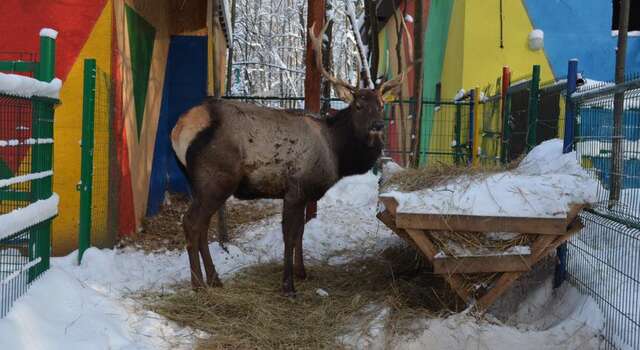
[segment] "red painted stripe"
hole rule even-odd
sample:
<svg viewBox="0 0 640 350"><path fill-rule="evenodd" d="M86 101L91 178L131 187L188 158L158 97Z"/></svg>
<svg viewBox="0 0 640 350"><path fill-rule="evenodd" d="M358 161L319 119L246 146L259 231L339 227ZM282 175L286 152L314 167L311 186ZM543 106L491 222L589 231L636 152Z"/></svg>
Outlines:
<svg viewBox="0 0 640 350"><path fill-rule="evenodd" d="M37 53L39 49L39 32L42 27L49 27L55 29L60 33L57 39L56 68L56 76L64 80L89 36L97 20L105 6L106 0L69 0L61 1L39 0L0 0L0 51L16 51Z"/></svg>
<svg viewBox="0 0 640 350"><path fill-rule="evenodd" d="M132 235L135 231L135 222L133 200L131 174L129 166L127 137L124 125L124 119L122 105L122 60L117 43L117 31L114 19L112 23L112 77L114 84L114 120L113 131L115 135L116 145L116 152L119 180L118 225L118 231L119 235ZM115 20L115 14L114 12L113 17Z"/></svg>

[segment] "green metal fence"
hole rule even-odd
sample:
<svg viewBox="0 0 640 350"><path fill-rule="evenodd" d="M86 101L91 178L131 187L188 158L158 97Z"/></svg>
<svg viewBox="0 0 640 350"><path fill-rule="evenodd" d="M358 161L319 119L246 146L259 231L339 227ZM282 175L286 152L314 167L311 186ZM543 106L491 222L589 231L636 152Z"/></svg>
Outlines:
<svg viewBox="0 0 640 350"><path fill-rule="evenodd" d="M52 193L53 110L58 101L50 98L36 97L27 98L6 94L0 95L0 317L5 316L16 299L22 295L33 281L49 268L51 228L51 221L57 210L57 195ZM33 77L39 81L50 82L54 79L55 56L55 39L42 36L40 40L40 61L36 61L33 54L15 53L1 53L0 71Z"/></svg>
<svg viewBox="0 0 640 350"><path fill-rule="evenodd" d="M83 109L81 150L81 178L78 188L80 192L79 250L78 261L80 262L85 251L89 246L110 247L115 243L116 235L116 207L118 202L115 193L117 176L111 176L110 171L112 162L113 146L112 129L111 125L113 118L113 96L111 76L98 67L95 59L85 59L84 64Z"/></svg>

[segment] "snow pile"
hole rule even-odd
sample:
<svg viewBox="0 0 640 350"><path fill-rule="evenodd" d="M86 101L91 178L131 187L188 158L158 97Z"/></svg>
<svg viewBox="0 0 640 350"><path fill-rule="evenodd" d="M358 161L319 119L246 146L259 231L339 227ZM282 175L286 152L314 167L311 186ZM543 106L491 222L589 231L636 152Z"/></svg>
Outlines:
<svg viewBox="0 0 640 350"><path fill-rule="evenodd" d="M59 196L54 192L48 199L43 200L39 200L23 208L16 209L6 214L0 215L0 238L6 237L23 230L45 220L57 215L58 211Z"/></svg>
<svg viewBox="0 0 640 350"><path fill-rule="evenodd" d="M418 320L410 327L415 331L409 335L389 337L389 333L384 331L385 320L390 314L389 309L380 307L377 316L367 325L368 329L364 335L357 329L343 339L349 344L354 344L357 349L431 349L435 350L456 349L526 350L553 349L600 349L603 342L599 334L603 328L603 315L594 300L578 293L576 289L565 283L559 290L552 290L552 280L548 279L529 293L529 297L519 304L516 311L509 320L503 322L489 315L484 319L478 319L466 311L443 318L426 318Z"/></svg>
<svg viewBox="0 0 640 350"><path fill-rule="evenodd" d="M525 217L565 217L572 204L588 204L596 201L599 184L578 163L575 152L562 154L562 140L554 139L545 142L533 149L515 170L477 178L461 177L441 186L408 193L390 191L381 195L395 198L399 205L397 211L405 213L423 213L434 214Z"/></svg>
<svg viewBox="0 0 640 350"><path fill-rule="evenodd" d="M59 99L59 93L63 83L57 77L50 82L43 82L33 78L14 74L10 74L0 73L0 94L29 98L34 96L47 97L55 99Z"/></svg>

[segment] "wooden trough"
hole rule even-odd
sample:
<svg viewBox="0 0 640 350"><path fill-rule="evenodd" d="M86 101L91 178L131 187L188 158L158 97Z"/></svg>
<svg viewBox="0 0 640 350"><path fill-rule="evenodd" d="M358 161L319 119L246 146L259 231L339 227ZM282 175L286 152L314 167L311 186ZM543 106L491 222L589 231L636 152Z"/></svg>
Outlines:
<svg viewBox="0 0 640 350"><path fill-rule="evenodd" d="M573 206L565 218L498 217L465 215L446 215L398 212L398 203L394 198L382 195L380 200L386 208L377 215L379 220L421 252L433 266L434 273L441 274L456 293L466 304L474 304L478 310L486 310L523 274L528 271L545 256L553 251L583 227L578 215L584 206ZM434 243L434 235L447 231L456 232L472 232L480 234L495 232L509 232L534 235L529 254L491 254L467 257L450 257L439 253ZM482 295L470 295L464 284L463 274L477 274L479 273L495 273L497 276Z"/></svg>

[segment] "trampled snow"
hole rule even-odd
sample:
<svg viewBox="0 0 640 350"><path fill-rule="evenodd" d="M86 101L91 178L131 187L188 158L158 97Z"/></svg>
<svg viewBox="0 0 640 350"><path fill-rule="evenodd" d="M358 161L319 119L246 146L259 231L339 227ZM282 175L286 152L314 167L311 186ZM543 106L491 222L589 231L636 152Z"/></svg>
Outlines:
<svg viewBox="0 0 640 350"><path fill-rule="evenodd" d="M91 248L84 253L82 265L78 266L76 253L60 258L52 258L52 268L39 280L35 282L25 296L18 300L7 316L0 320L0 349L160 349L191 348L197 332L183 328L150 311L145 310L127 295L132 291L159 290L175 282L188 280L189 276L187 255L184 251L148 254L131 249L117 250ZM515 343L538 348L554 348L558 346L569 349L590 348L588 341L598 334L598 326L590 321L600 313L590 305L590 299L577 295L574 289L567 286L570 295L562 295L545 301L543 308L553 305L576 305L570 314L559 316L554 323L525 322L526 326L508 325L490 321L479 321L467 314L415 321L422 328L417 337L401 337L390 340L395 348L415 348L427 346L431 349L465 348L466 344L474 348L483 348L484 344L490 344L492 349L511 349ZM375 219L379 178L371 173L344 179L334 186L319 203L318 217L308 223L305 230L304 243L308 264L320 258L336 264L348 261L350 256L375 253L391 245L401 244L401 240ZM223 279L229 278L242 267L264 261L282 261L281 215L276 215L245 229L232 244L228 244L229 254L225 253L216 242L210 245L215 264ZM361 337L354 337L351 343L357 348L368 349L372 343ZM388 313L381 312L378 322L383 322ZM380 329L379 325L371 324L372 329ZM386 332L373 332L381 336ZM329 292L324 298L332 298ZM385 342L373 343L381 346Z"/></svg>
<svg viewBox="0 0 640 350"><path fill-rule="evenodd" d="M578 163L575 152L562 154L562 140L555 139L547 141L536 147L527 155L516 169L482 177L462 177L440 186L409 193L405 193L391 190L382 196L394 197L398 202L398 212L411 213L450 214L490 216L531 217L565 217L572 204L588 204L596 201L599 184Z"/></svg>
<svg viewBox="0 0 640 350"><path fill-rule="evenodd" d="M35 96L58 99L62 83L60 79L56 78L49 82L45 82L29 77L20 75L0 73L0 94L4 94L14 96L28 98Z"/></svg>

